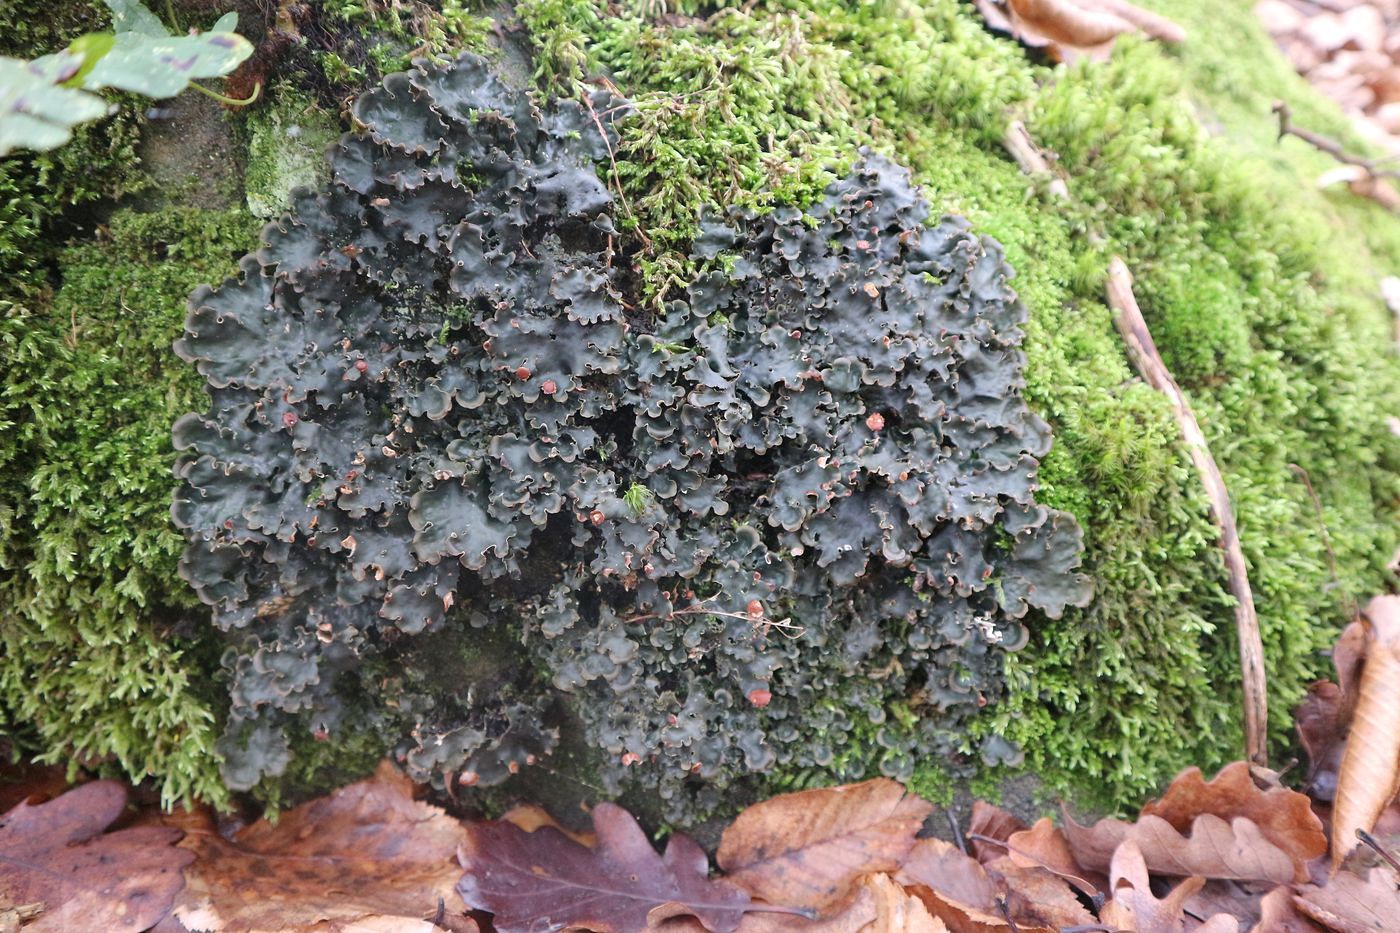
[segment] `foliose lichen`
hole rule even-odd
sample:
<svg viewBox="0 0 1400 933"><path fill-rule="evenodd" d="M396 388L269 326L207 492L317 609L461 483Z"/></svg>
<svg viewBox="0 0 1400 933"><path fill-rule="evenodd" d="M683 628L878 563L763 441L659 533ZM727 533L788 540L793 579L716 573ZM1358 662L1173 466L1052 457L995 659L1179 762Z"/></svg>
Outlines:
<svg viewBox="0 0 1400 933"><path fill-rule="evenodd" d="M609 759L608 783L642 776L678 820L713 807L724 782L773 767L825 768L857 716L879 727L867 770L907 778L917 757L965 752L967 719L998 694L1001 653L1026 641L1019 620L1031 606L1052 616L1089 598L1075 520L1035 503L1037 459L1049 449L1049 429L1022 402L1021 306L998 246L953 217L926 227L928 209L901 168L870 155L813 207L709 219L694 255L710 269L656 316L636 307L603 167L627 103L602 92L539 109L495 80L479 58L392 75L354 108L365 133L344 137L332 154L333 186L319 194L303 193L234 280L195 292L179 353L208 379L212 407L175 425L182 483L171 514L190 539L181 570L228 634L233 716L221 746L229 785L244 789L287 766L289 728L330 736L343 724L337 682L369 656L395 651L405 637L446 626L508 626L535 662L502 688L452 704L396 703L407 735L398 752L415 776L488 785L546 757L557 739L543 713L562 696ZM989 761L1016 754L993 737L980 750Z"/></svg>

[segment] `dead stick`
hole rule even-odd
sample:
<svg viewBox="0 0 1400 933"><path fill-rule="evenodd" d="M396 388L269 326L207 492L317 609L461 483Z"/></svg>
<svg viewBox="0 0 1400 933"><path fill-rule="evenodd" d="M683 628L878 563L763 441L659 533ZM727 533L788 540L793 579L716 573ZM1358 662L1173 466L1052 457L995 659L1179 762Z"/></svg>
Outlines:
<svg viewBox="0 0 1400 933"><path fill-rule="evenodd" d="M1192 409L1165 365L1153 341L1132 290L1132 276L1122 259L1114 256L1110 264L1107 291L1116 326L1139 373L1153 387L1169 398L1175 418L1183 435L1187 452L1201 477L1213 517L1219 529L1230 590L1236 601L1235 615L1243 680L1244 720L1246 754L1256 765L1267 766L1267 696L1263 646L1254 602L1228 492Z"/></svg>
<svg viewBox="0 0 1400 933"><path fill-rule="evenodd" d="M1034 178L1049 178L1048 191L1059 198L1069 199L1069 192L1065 181L1054 173L1048 161L1041 150L1032 139L1024 123L1020 120L1011 120L1003 137L1003 145L1024 173Z"/></svg>

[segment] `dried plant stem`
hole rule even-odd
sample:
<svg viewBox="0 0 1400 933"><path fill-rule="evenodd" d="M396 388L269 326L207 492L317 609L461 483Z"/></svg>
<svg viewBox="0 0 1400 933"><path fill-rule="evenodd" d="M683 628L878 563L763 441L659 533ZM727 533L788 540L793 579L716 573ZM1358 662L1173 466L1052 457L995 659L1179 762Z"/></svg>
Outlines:
<svg viewBox="0 0 1400 933"><path fill-rule="evenodd" d="M1116 325L1135 367L1148 383L1168 397L1191 460L1201 477L1224 552L1229 588L1236 601L1235 612L1243 685L1246 756L1256 765L1267 766L1267 686L1262 640L1244 558L1227 489L1191 407L1160 357L1132 291L1132 276L1122 258L1114 257L1110 265L1107 290Z"/></svg>
<svg viewBox="0 0 1400 933"><path fill-rule="evenodd" d="M1049 178L1048 191L1053 195L1062 199L1069 199L1070 195L1065 181L1053 173L1049 162L1031 137L1024 123L1020 119L1010 121L1003 138L1003 145L1024 173L1034 178Z"/></svg>

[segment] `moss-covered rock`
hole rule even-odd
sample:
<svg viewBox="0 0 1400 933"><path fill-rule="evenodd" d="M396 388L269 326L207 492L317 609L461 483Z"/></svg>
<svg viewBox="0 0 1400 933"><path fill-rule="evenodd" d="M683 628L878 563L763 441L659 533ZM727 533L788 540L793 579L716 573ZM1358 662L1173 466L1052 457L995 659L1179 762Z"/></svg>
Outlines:
<svg viewBox="0 0 1400 933"><path fill-rule="evenodd" d="M1319 652L1359 597L1394 584L1382 566L1396 545L1400 450L1383 422L1400 384L1379 278L1400 266L1400 221L1375 205L1313 187L1327 157L1275 136L1269 103L1288 98L1298 122L1362 147L1338 112L1295 77L1241 1L1145 0L1187 26L1189 41L1173 49L1123 40L1110 63L1053 68L982 24L960 0L777 0L719 7L631 0L604 12L586 0L524 0L513 9L530 38L537 86L575 97L582 79L605 75L635 103L605 174L618 196L616 213L653 310L684 292L696 274L690 247L706 207L809 205L866 143L911 168L937 213L957 212L1004 245L1026 305L1027 400L1053 426L1057 443L1040 467L1038 500L1078 516L1098 594L1093 606L1033 624L1030 644L1005 667L1010 696L980 719L968 748L990 733L1016 740L1053 787L1088 792L1107 806L1138 797L1186 762L1208 766L1235 752L1240 732L1232 615L1205 503L1163 401L1132 377L1100 294L1108 254L1125 255L1159 346L1196 407L1235 501L1269 654L1274 737L1284 738L1290 704L1326 662ZM74 315L98 314L115 346L124 293L68 284L69 266L95 284L97 239L63 250L73 216L58 203L117 193L141 180L125 157L140 121L129 118L52 161L0 165L0 262L30 270L0 333L7 350L0 418L23 427L0 436L0 553L5 563L7 661L0 661L0 705L57 757L107 733L126 737L107 746L132 772L157 771L173 794L193 787L214 795L205 706L184 687L151 706L156 683L205 678L213 658L198 652L175 659L158 625L187 600L169 574L175 537L164 521L170 452L164 439L141 442L149 463L101 461L95 437L107 430L156 431L183 389L157 399L151 381L170 378L168 351L152 338L133 370L154 374L139 386L86 342L66 346ZM138 250L108 262L111 283L128 271L162 275L161 299L224 270L214 260L252 242L229 226L203 266ZM1044 199L1001 149L999 138L1013 116L1057 157L1074 199ZM118 507L142 517L121 530L68 511L68 501ZM413 44L378 54L334 44L361 80ZM323 742L291 780L334 774L336 751ZM149 687L138 704L111 700L116 670ZM486 35L473 17L440 48ZM340 38L352 32L360 4L346 2L337 27ZM128 480L84 492L98 466ZM915 777L925 791L942 779L932 768ZM820 776L797 772L779 777L790 785ZM80 649L82 637L122 649ZM178 328L178 301L163 326Z"/></svg>

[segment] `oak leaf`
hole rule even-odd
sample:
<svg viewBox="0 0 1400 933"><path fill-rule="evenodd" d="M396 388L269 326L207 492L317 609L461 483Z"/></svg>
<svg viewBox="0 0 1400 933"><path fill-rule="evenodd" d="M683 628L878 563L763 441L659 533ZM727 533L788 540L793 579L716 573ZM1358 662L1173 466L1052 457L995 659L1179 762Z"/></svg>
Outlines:
<svg viewBox="0 0 1400 933"><path fill-rule="evenodd" d="M1269 841L1252 821L1240 817L1228 822L1209 813L1194 820L1189 835L1183 835L1161 817L1147 816L1132 824L1112 819L1101 820L1092 827L1081 826L1066 814L1064 830L1077 862L1084 867L1101 870L1108 867L1120 846L1132 843L1138 848L1148 867L1157 874L1268 881L1279 883L1307 879L1306 866Z"/></svg>
<svg viewBox="0 0 1400 933"><path fill-rule="evenodd" d="M1063 832L1047 818L1042 818L1030 828L1013 833L1007 840L1007 856L1014 864L1024 867L1037 867L1058 875L1088 896L1092 897L1107 890L1107 879L1099 872L1085 869L1077 861Z"/></svg>
<svg viewBox="0 0 1400 933"><path fill-rule="evenodd" d="M1186 930L1185 903L1205 884L1205 879L1198 876L1188 877L1159 900L1151 891L1147 864L1136 842L1128 840L1114 852L1109 872L1113 898L1100 910L1100 920L1107 926L1144 933L1169 933ZM1199 933L1233 933L1238 930L1238 924L1232 916L1216 915L1193 929Z"/></svg>
<svg viewBox="0 0 1400 933"><path fill-rule="evenodd" d="M191 930L282 931L308 929L324 923L336 928L361 921L379 923L395 920L406 929L438 914L440 905L457 905L453 887L460 874L453 857L466 832L460 823L438 808L413 800L411 781L385 762L374 776L282 814L276 824L259 820L225 841L207 820L202 831L191 830L183 844L199 856L174 915ZM473 927L460 911L445 910L459 930Z"/></svg>
<svg viewBox="0 0 1400 933"><path fill-rule="evenodd" d="M821 911L840 901L863 874L897 871L914 844L915 837L933 805L906 792L901 785L889 779L879 778L852 785L803 791L776 797L748 808L724 831L716 859L732 881L758 898L776 904Z"/></svg>
<svg viewBox="0 0 1400 933"><path fill-rule="evenodd" d="M585 847L548 824L530 833L510 822L492 821L468 825L458 856L463 872L456 889L469 907L492 912L495 929L501 933L542 929L581 929L629 933L675 918L694 917L707 930L723 933L734 930L752 903L748 894L727 880L710 880L706 853L685 836L673 835L660 857L636 822L623 808L604 802L593 809L596 848Z"/></svg>
<svg viewBox="0 0 1400 933"><path fill-rule="evenodd" d="M1251 933L1321 933L1324 929L1298 910L1291 887L1278 886L1266 894L1260 901L1257 921Z"/></svg>
<svg viewBox="0 0 1400 933"><path fill-rule="evenodd" d="M135 931L148 929L164 919L185 882L181 871L194 859L193 854L173 846L181 837L180 830L163 826L140 826L103 833L125 810L128 792L115 781L96 781L75 788L50 801L33 806L23 801L0 817L0 905L19 908L36 919L24 929L35 932L76 930Z"/></svg>
<svg viewBox="0 0 1400 933"><path fill-rule="evenodd" d="M1252 822L1267 839L1299 865L1324 854L1328 848L1321 822L1312 811L1309 797L1280 785L1261 790L1251 775L1249 763L1241 761L1225 765L1210 782L1206 782L1200 769L1193 767L1179 773L1161 798L1146 803L1140 815L1163 818L1179 832L1189 832L1198 816L1209 814L1225 820L1244 818Z"/></svg>
<svg viewBox="0 0 1400 933"><path fill-rule="evenodd" d="M1370 624L1368 644L1353 716L1339 775L1333 810L1332 864L1334 872L1356 843L1356 830L1371 830L1400 787L1400 596L1375 597L1365 611Z"/></svg>
<svg viewBox="0 0 1400 933"><path fill-rule="evenodd" d="M1324 887L1309 885L1298 888L1293 902L1300 911L1329 929L1343 933L1397 933L1400 929L1400 893L1397 889L1396 876L1386 868L1374 868L1364 878L1347 870L1334 875Z"/></svg>

